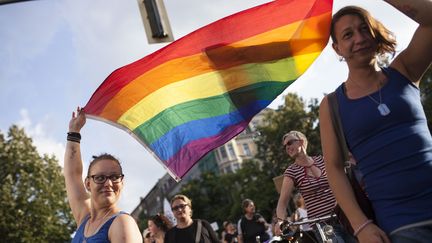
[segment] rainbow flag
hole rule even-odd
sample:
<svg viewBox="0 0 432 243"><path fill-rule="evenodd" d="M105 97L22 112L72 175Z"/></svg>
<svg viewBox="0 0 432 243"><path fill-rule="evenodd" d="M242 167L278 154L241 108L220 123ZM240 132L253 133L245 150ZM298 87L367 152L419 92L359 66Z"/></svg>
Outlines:
<svg viewBox="0 0 432 243"><path fill-rule="evenodd" d="M328 42L332 8L332 0L277 0L235 14L212 23L193 32L155 52L139 60L118 69L111 73L95 92L84 109L88 117L101 120L125 130L133 136L153 154L176 180L180 180L192 167L196 162L210 151L222 145L244 130L254 115L266 107L307 69L319 55Z"/></svg>

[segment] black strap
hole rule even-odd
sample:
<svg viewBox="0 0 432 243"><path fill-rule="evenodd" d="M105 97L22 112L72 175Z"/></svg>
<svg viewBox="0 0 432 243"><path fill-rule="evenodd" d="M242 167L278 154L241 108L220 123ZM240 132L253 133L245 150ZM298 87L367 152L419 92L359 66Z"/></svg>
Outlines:
<svg viewBox="0 0 432 243"><path fill-rule="evenodd" d="M200 219L197 219L197 230L196 234L195 243L199 243L201 238L202 224L202 223Z"/></svg>
<svg viewBox="0 0 432 243"><path fill-rule="evenodd" d="M336 92L333 92L327 95L327 97L329 106L330 116L332 120L333 127L336 135L338 144L340 149L339 150L341 154L343 161L343 165L346 173L348 177L352 176L350 168L351 168L351 163L348 161L350 160L349 156L349 152L345 138L343 130L340 116L339 112L339 108L337 99Z"/></svg>

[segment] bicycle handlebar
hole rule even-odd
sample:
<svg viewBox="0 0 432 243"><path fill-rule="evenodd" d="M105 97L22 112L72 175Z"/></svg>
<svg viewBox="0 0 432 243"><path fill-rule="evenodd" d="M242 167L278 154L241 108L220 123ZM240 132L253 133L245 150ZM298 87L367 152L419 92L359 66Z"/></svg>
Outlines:
<svg viewBox="0 0 432 243"><path fill-rule="evenodd" d="M302 219L298 221L290 221L286 220L281 224L284 225L285 225L285 227L293 226L297 226L307 224L317 223L320 222L325 221L331 218L336 217L336 215L334 214L330 215L328 215L321 217L319 217L311 219Z"/></svg>

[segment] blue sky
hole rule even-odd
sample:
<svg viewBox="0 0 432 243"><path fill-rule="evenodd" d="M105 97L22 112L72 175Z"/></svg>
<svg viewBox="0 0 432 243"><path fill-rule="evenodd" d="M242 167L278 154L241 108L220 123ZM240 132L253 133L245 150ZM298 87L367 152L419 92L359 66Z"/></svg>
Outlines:
<svg viewBox="0 0 432 243"><path fill-rule="evenodd" d="M148 45L136 0L39 0L12 4L0 5L0 131L4 134L13 123L23 127L32 138L40 153L55 154L62 165L68 123L72 112L78 106L84 106L94 91L112 71L143 57L163 47L165 44ZM125 187L119 205L126 211L131 212L165 172L164 168L135 140L122 130L101 122L88 119L86 125L82 131L82 146L83 158L86 167L92 156L104 152L115 154L122 161L125 174ZM270 1L266 0L164 0L175 39L177 39L196 29L228 15ZM303 76L284 92L295 92L306 99L313 98L322 99L324 93L331 92L346 78L347 70L344 63L338 63L336 55L329 44L322 54ZM382 1L370 0L353 1L349 0L334 0L334 10L346 5L358 5L366 8L396 34L400 50L406 46L417 25L412 21ZM270 107L275 107L282 101L279 97Z"/></svg>

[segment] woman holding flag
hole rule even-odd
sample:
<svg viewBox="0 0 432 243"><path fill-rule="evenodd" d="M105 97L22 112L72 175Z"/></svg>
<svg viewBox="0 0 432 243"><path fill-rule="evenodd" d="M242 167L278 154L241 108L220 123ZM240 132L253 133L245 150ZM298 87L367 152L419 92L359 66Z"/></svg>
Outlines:
<svg viewBox="0 0 432 243"><path fill-rule="evenodd" d="M116 158L108 154L104 154L95 157L89 166L86 178L83 183L82 177L83 169L83 163L81 158L80 145L81 136L80 131L86 121L85 115L82 109L78 108L76 113L74 112L69 123L69 129L64 160L64 173L66 185L67 196L72 212L74 218L78 226L78 228L72 241L74 243L89 242L96 242L100 243L105 242L131 243L140 242L143 240L138 227L134 219L124 212L120 211L116 204L120 196L123 186L123 179L124 177L120 163Z"/></svg>
<svg viewBox="0 0 432 243"><path fill-rule="evenodd" d="M335 130L331 121L328 97L324 98L320 106L320 125L323 151L330 185L339 204L347 216L360 242L429 242L432 237L432 178L432 139L420 99L419 85L420 80L432 61L431 49L432 39L432 0L385 0L390 4L419 24L407 48L400 52L387 67L378 67L378 57L386 54L395 55L396 42L392 33L362 8L351 6L343 8L333 15L331 30L332 46L341 59L346 61L349 71L347 80L335 90L345 138L349 149L352 153L363 176L366 192L373 205L377 220L374 222L365 216L356 202L352 189L344 173L342 159L339 155Z"/></svg>

